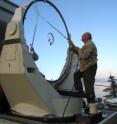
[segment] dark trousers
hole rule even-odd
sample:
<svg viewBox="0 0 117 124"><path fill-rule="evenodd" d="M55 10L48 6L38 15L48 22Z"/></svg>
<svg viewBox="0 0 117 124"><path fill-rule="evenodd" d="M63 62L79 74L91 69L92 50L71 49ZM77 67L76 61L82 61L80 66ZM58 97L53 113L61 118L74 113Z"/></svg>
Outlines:
<svg viewBox="0 0 117 124"><path fill-rule="evenodd" d="M80 72L80 70L76 71L74 74L74 82L75 90L78 90L79 92L83 92L83 88L81 80L82 77L84 81L85 90L87 97L87 99L88 103L92 103L95 102L95 93L94 89L95 77L97 69L97 63L95 64L90 67L85 71L84 72Z"/></svg>
<svg viewBox="0 0 117 124"><path fill-rule="evenodd" d="M5 95L1 95L3 96L0 96L0 113L5 113L9 111L10 110L10 106L7 100Z"/></svg>

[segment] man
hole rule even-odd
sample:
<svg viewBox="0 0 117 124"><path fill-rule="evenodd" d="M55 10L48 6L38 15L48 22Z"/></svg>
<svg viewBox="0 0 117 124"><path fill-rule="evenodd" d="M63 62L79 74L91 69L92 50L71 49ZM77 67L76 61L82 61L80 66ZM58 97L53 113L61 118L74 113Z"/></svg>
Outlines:
<svg viewBox="0 0 117 124"><path fill-rule="evenodd" d="M80 62L80 70L76 71L74 74L74 81L75 89L79 91L79 92L83 92L83 89L81 81L81 77L82 77L84 81L85 91L87 96L87 100L89 104L89 106L91 105L95 106L95 95L94 86L95 78L97 67L97 49L93 41L92 42L92 37L91 33L87 32L85 32L82 36L81 40L82 40L84 44L82 48L76 47L73 43L72 41L69 41L71 48L72 51L77 54Z"/></svg>

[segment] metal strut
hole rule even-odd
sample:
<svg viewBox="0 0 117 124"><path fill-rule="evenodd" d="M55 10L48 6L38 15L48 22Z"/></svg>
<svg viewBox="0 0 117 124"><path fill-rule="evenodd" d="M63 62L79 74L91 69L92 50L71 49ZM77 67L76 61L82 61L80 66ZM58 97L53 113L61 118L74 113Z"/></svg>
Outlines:
<svg viewBox="0 0 117 124"><path fill-rule="evenodd" d="M38 17L37 15L36 21L36 25L35 25L33 37L32 41L33 42L29 45L33 48L34 41L37 28L38 21Z"/></svg>
<svg viewBox="0 0 117 124"><path fill-rule="evenodd" d="M59 30L47 20L44 16L40 15L41 14L37 11L38 16L42 18L40 19L42 19L54 29L64 38L67 40L69 39Z"/></svg>

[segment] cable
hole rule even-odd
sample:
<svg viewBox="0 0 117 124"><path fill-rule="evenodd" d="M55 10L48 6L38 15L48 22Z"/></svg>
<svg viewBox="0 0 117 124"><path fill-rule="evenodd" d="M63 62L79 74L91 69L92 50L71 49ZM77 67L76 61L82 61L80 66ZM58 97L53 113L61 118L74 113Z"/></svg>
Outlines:
<svg viewBox="0 0 117 124"><path fill-rule="evenodd" d="M64 109L63 113L63 117L64 119L64 115L67 109L68 105L70 101L71 95L70 97L69 95L68 100ZM78 60L76 66L76 71L77 71L79 63ZM74 83L71 90L72 92L74 88Z"/></svg>
<svg viewBox="0 0 117 124"><path fill-rule="evenodd" d="M64 109L62 117L64 118L65 113L69 104L71 97L70 95L68 98L68 100ZM71 90L72 91L73 91L74 85L74 83ZM62 124L64 124L63 122Z"/></svg>

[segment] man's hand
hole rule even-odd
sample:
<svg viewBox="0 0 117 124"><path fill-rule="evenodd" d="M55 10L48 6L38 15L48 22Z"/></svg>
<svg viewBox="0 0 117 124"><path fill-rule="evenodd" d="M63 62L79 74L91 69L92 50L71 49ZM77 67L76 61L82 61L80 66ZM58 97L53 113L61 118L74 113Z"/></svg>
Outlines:
<svg viewBox="0 0 117 124"><path fill-rule="evenodd" d="M79 54L80 48L77 46L75 46L71 39L67 42L69 42L69 49L79 56Z"/></svg>
<svg viewBox="0 0 117 124"><path fill-rule="evenodd" d="M70 46L74 46L74 44L72 40L70 38L68 41Z"/></svg>
<svg viewBox="0 0 117 124"><path fill-rule="evenodd" d="M74 52L75 46L72 40L70 39L68 40L69 44L69 48L72 52L73 50Z"/></svg>

